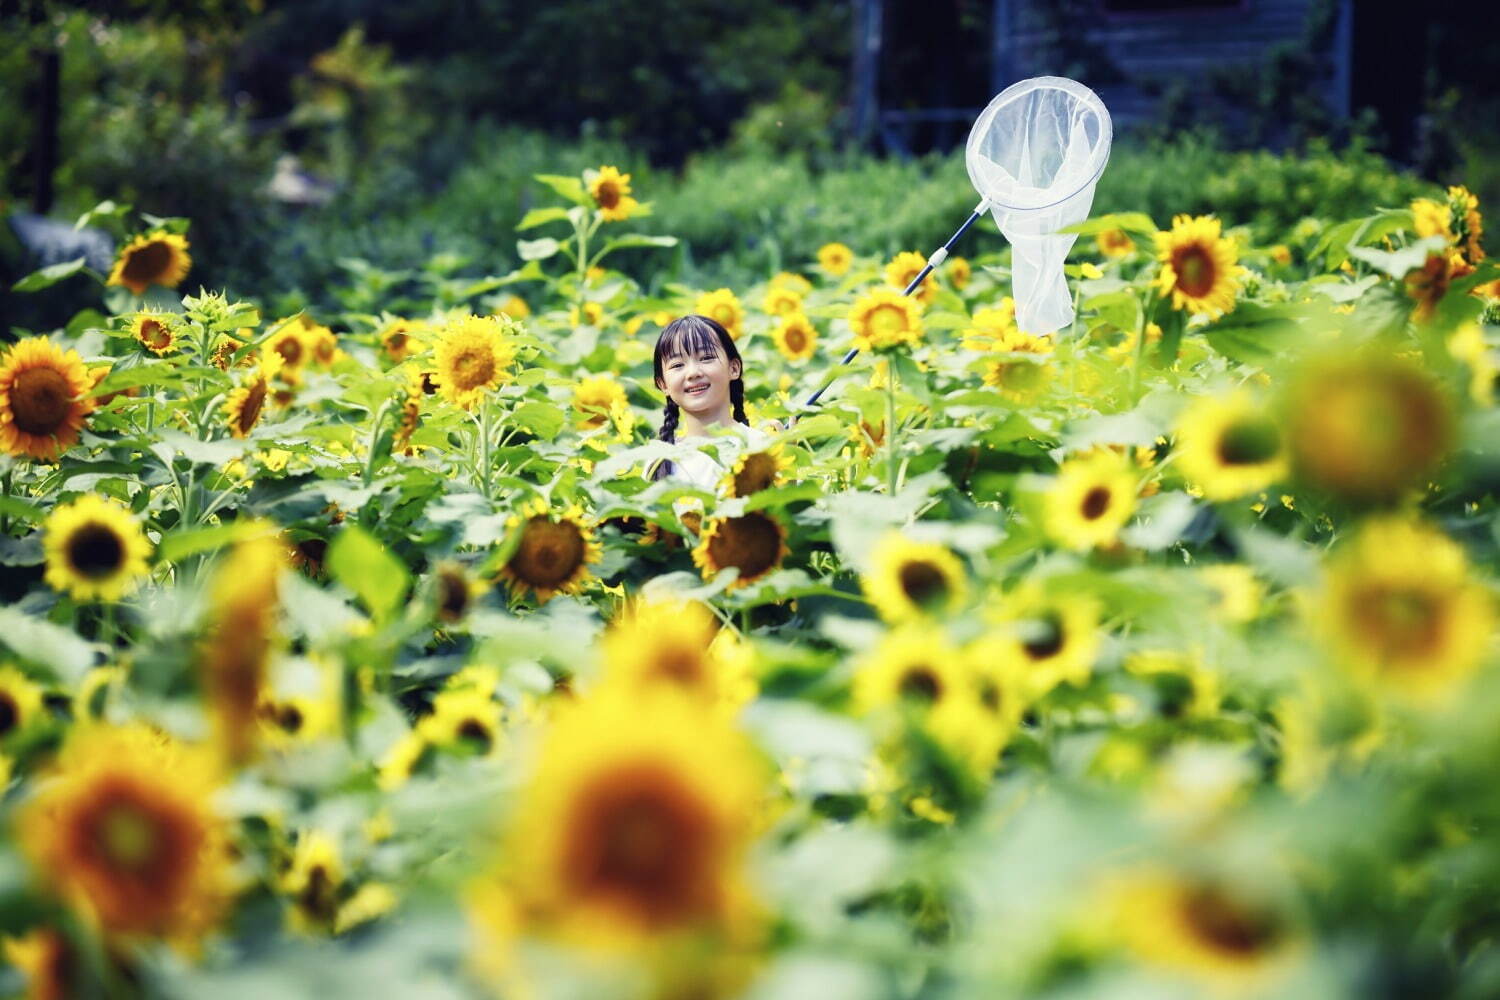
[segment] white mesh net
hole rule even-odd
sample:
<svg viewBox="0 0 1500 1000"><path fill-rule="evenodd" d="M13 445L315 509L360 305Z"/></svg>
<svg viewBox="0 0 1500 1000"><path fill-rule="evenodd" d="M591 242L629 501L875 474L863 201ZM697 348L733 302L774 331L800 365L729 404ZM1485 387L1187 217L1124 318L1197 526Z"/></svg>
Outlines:
<svg viewBox="0 0 1500 1000"><path fill-rule="evenodd" d="M1018 328L1032 334L1051 333L1072 322L1075 312L1062 266L1076 236L1055 234L1057 230L1088 218L1096 183L1108 160L1113 128L1107 109L1092 90L1072 80L1058 77L1039 77L1018 82L997 95L975 122L967 141L967 170L977 191L990 202L997 223L1013 249L1012 278Z"/></svg>

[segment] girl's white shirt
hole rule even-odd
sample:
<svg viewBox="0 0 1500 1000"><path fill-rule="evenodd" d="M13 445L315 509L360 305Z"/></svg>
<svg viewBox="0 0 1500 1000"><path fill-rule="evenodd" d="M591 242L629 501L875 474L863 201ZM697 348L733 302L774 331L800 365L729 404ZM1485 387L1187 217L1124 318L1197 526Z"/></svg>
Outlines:
<svg viewBox="0 0 1500 1000"><path fill-rule="evenodd" d="M684 453L673 461L669 477L683 481L710 492L716 492L720 483L742 453L762 450L770 446L773 440L772 436L757 428L735 422L728 427L733 433L680 440L676 443L684 448ZM696 445L712 445L720 457L717 461L710 452L692 447Z"/></svg>

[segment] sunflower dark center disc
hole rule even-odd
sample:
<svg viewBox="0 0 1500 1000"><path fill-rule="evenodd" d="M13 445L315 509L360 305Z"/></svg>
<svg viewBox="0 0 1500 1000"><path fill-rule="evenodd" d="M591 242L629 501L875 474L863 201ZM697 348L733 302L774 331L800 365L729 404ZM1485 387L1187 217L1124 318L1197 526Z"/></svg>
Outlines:
<svg viewBox="0 0 1500 1000"><path fill-rule="evenodd" d="M1275 925L1263 916L1246 910L1213 890L1200 890L1190 894L1184 902L1184 914L1189 925L1207 941L1225 951L1243 955L1256 954L1275 941L1277 934Z"/></svg>
<svg viewBox="0 0 1500 1000"><path fill-rule="evenodd" d="M1041 619L1032 638L1024 643L1023 647L1029 656L1038 660L1049 658L1060 652L1063 646L1064 634L1060 621L1053 614L1048 614L1045 618Z"/></svg>
<svg viewBox="0 0 1500 1000"><path fill-rule="evenodd" d="M77 573L91 579L105 578L119 571L124 560L125 552L122 541L116 532L103 524L86 524L74 532L67 542L68 562Z"/></svg>
<svg viewBox="0 0 1500 1000"><path fill-rule="evenodd" d="M19 711L15 700L7 693L0 692L0 735L8 734L15 727L19 720Z"/></svg>
<svg viewBox="0 0 1500 1000"><path fill-rule="evenodd" d="M1254 465L1266 462L1275 457L1281 446L1280 435L1274 424L1266 420L1250 420L1233 424L1225 430L1219 442L1219 457L1227 465Z"/></svg>
<svg viewBox="0 0 1500 1000"><path fill-rule="evenodd" d="M1178 287L1189 296L1198 297L1206 295L1214 286L1215 270L1214 263L1205 247L1194 245L1180 249L1174 261Z"/></svg>
<svg viewBox="0 0 1500 1000"><path fill-rule="evenodd" d="M139 284L154 283L167 272L173 258L173 249L166 242L152 242L132 252L123 269L123 276L127 281Z"/></svg>
<svg viewBox="0 0 1500 1000"><path fill-rule="evenodd" d="M941 684L935 672L927 666L918 666L907 670L903 675L899 687L899 692L903 698L911 701L930 704L938 700L941 694Z"/></svg>
<svg viewBox="0 0 1500 1000"><path fill-rule="evenodd" d="M912 561L901 566L898 576L902 591L914 604L925 607L939 603L948 596L947 581L941 572L928 562Z"/></svg>
<svg viewBox="0 0 1500 1000"><path fill-rule="evenodd" d="M56 431L69 411L71 392L69 383L63 375L51 368L31 368L21 372L16 376L9 394L14 423L21 430L32 435L47 435Z"/></svg>
<svg viewBox="0 0 1500 1000"><path fill-rule="evenodd" d="M568 522L556 523L538 515L530 520L519 548L511 564L513 570L520 579L533 586L553 587L569 580L582 562L585 554L585 542L577 527Z"/></svg>
<svg viewBox="0 0 1500 1000"><path fill-rule="evenodd" d="M1096 486L1088 491L1083 500L1081 507L1081 513L1086 520L1093 520L1099 518L1107 511L1110 505L1110 491L1102 486Z"/></svg>

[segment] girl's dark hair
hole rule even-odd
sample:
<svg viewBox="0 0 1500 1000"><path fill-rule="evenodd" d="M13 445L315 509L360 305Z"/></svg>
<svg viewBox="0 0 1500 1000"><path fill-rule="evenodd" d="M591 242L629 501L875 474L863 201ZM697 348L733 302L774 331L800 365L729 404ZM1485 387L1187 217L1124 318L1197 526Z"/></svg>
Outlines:
<svg viewBox="0 0 1500 1000"><path fill-rule="evenodd" d="M663 382L664 364L669 359L685 353L707 351L724 354L728 362L740 362L742 375L732 379L729 387L733 419L748 426L749 422L744 410L743 362L732 337L723 326L712 318L696 314L689 314L672 321L660 333L654 350L654 378L659 385ZM674 443L680 413L677 404L668 396L665 404L662 424L658 436L661 441ZM652 480L662 479L672 472L671 460L662 460L652 473Z"/></svg>

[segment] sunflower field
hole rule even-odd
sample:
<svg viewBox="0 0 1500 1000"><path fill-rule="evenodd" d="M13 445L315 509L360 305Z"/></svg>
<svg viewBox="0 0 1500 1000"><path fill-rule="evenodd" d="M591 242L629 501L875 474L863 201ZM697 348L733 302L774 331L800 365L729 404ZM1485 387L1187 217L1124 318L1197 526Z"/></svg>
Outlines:
<svg viewBox="0 0 1500 1000"><path fill-rule="evenodd" d="M745 287L699 288L633 279L677 243L635 225L652 207L622 168L537 177L551 196L518 224L519 269L487 276L444 251L406 272L346 259L334 310L285 314L193 285L191 224L104 204L90 218L126 233L99 309L0 352L0 733L3 992L32 997L1198 997L1492 997L1500 993L1500 648L1496 644L1500 540L1500 267L1484 254L1481 206L1462 186L1348 219L1306 217L1268 243L1214 215L1114 213L1081 224L1068 271L1078 318L1049 337L1017 329L1006 253L951 259L906 298L923 253L872 256L854 234ZM698 442L725 470L715 491L648 477L653 464L695 446L657 441L664 399L651 378L656 333L686 312L714 317L743 354L748 418L774 441L757 452L732 433ZM16 287L34 292L85 271L82 260L37 271Z"/></svg>

